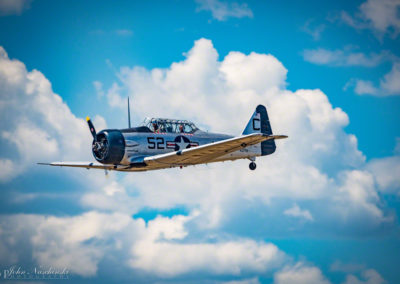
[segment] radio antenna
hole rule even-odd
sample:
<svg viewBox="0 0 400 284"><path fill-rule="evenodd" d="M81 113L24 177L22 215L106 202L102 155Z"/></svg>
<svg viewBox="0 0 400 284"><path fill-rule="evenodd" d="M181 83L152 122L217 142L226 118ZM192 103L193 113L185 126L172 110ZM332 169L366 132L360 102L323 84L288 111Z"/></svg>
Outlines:
<svg viewBox="0 0 400 284"><path fill-rule="evenodd" d="M128 124L129 128L131 128L131 124L130 113L130 108L129 95L128 97Z"/></svg>

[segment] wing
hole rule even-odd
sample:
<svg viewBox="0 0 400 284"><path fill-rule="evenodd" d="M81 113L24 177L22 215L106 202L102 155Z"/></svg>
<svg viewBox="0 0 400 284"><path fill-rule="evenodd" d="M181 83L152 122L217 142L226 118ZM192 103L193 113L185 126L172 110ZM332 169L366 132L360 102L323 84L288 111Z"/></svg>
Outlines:
<svg viewBox="0 0 400 284"><path fill-rule="evenodd" d="M287 136L281 135L268 135L260 133L254 133L246 135L228 139L196 147L174 152L147 157L143 158L148 170L168 167L192 165L210 162L219 157L236 151L249 146L254 145L267 140L288 138Z"/></svg>
<svg viewBox="0 0 400 284"><path fill-rule="evenodd" d="M37 163L40 165L61 166L59 167L74 167L90 169L92 168L95 169L112 170L116 170L117 168L117 166L111 164L111 165L97 163L91 162L52 162L50 163Z"/></svg>

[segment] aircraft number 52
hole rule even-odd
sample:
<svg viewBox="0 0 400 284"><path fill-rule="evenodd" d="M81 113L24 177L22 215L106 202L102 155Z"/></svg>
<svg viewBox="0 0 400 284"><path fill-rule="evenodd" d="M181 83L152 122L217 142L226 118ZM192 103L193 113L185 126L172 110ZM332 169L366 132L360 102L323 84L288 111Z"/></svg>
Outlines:
<svg viewBox="0 0 400 284"><path fill-rule="evenodd" d="M162 137L147 137L148 144L148 148L151 149L165 149L164 146L164 138Z"/></svg>

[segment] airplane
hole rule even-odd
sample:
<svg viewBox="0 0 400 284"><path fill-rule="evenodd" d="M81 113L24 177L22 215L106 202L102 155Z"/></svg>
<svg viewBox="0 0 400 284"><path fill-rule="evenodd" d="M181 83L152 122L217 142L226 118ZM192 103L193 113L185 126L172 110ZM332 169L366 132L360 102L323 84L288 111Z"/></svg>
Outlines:
<svg viewBox="0 0 400 284"><path fill-rule="evenodd" d="M188 166L241 159L247 159L251 161L249 165L250 170L256 170L256 157L269 155L275 152L276 148L275 140L289 137L285 135L273 135L266 108L262 105L258 105L241 135L236 137L230 135L206 132L201 130L190 121L164 118L146 118L141 126L131 127L130 119L129 98L128 99L128 129L105 129L97 133L93 124L88 116L86 120L93 138L92 147L92 152L96 162L54 162L37 164L64 167L74 167L90 169L101 169L106 171L116 171L127 172L146 171Z"/></svg>

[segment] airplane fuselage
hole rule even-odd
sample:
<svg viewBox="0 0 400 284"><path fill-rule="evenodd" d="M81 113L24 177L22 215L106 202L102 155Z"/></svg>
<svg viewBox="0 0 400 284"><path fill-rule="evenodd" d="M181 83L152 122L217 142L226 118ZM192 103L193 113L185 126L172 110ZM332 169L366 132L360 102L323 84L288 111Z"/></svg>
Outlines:
<svg viewBox="0 0 400 284"><path fill-rule="evenodd" d="M234 136L223 134L206 132L198 130L194 133L164 133L142 132L138 132L133 129L124 129L120 131L124 140L124 154L119 164L128 166L131 165L135 165L129 169L120 167L120 170L129 171L142 171L147 169L145 167L141 167L141 163L144 157L168 153L191 148L231 138L235 137ZM257 156L261 156L261 150L257 145L253 145L222 156L208 162L208 163L248 158L250 159ZM104 130L101 132L105 132L109 130ZM174 165L173 168L179 165Z"/></svg>

